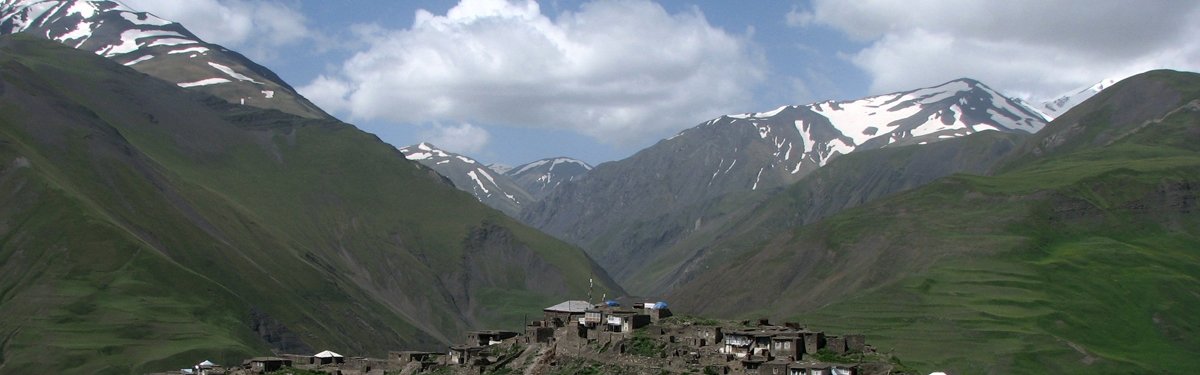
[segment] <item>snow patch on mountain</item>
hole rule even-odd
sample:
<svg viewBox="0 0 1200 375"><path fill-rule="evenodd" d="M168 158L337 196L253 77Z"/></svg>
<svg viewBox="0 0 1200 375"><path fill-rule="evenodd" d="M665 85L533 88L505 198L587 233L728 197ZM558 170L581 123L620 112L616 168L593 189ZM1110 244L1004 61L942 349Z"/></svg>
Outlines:
<svg viewBox="0 0 1200 375"><path fill-rule="evenodd" d="M472 194L480 201L515 217L523 204L532 200L528 194L506 176L472 158L441 149L430 143L423 142L416 145L398 148L407 159L416 161L434 170L454 183L457 188Z"/></svg>
<svg viewBox="0 0 1200 375"><path fill-rule="evenodd" d="M1070 91L1051 99L1043 101L1036 108L1047 117L1048 121L1058 117L1070 109L1088 99L1126 77L1113 77L1104 79L1090 86Z"/></svg>
<svg viewBox="0 0 1200 375"><path fill-rule="evenodd" d="M744 186L754 189L786 183L825 165L839 156L863 149L927 143L965 136L983 131L1035 133L1047 123L1043 115L975 80L959 79L935 86L845 101L826 101L803 105L781 106L769 111L728 115L707 121L667 139L668 142L683 142L693 147L719 141L705 138L716 136L712 130L698 131L715 127L749 127L748 136L756 140L733 141L725 140L719 143L734 146L728 151L707 160L718 161L706 177L708 186L714 186L714 181L725 176L746 181L727 186ZM742 165L749 170L735 175L730 173L739 160L745 160Z"/></svg>
<svg viewBox="0 0 1200 375"><path fill-rule="evenodd" d="M577 159L565 157L557 157L538 160L510 169L504 174L535 198L539 199L547 195L563 183L576 180L583 177L587 172L591 171L593 167L587 163Z"/></svg>
<svg viewBox="0 0 1200 375"><path fill-rule="evenodd" d="M496 172L501 174L505 174L513 169L513 167L505 164L495 163L486 165L491 169Z"/></svg>
<svg viewBox="0 0 1200 375"><path fill-rule="evenodd" d="M227 66L213 62L208 62L208 65L237 80L261 84L261 83L245 75L235 72L234 70Z"/></svg>
<svg viewBox="0 0 1200 375"><path fill-rule="evenodd" d="M138 12L117 1L107 0L0 0L0 34L24 33L46 38L82 50L88 51L186 88L198 88L235 103L247 104L247 99L255 93L269 91L283 95L265 95L250 102L255 106L277 109L308 117L323 117L324 113L295 94L294 90L272 73L242 56L205 42L179 24L144 12ZM230 82L221 82L200 67L215 69L228 78ZM227 83L219 89L205 89L219 83Z"/></svg>
<svg viewBox="0 0 1200 375"><path fill-rule="evenodd" d="M230 80L223 78L209 78L198 81L178 83L177 86L185 88L203 86L225 83L231 82Z"/></svg>

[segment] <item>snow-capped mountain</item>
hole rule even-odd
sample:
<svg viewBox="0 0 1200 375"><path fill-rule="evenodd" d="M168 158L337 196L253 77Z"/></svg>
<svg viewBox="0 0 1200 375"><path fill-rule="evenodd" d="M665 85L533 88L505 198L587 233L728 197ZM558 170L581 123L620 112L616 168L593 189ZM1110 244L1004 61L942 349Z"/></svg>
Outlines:
<svg viewBox="0 0 1200 375"><path fill-rule="evenodd" d="M784 106L771 111L722 116L683 132L670 140L711 127L749 127L755 131L762 142L752 142L769 149L770 155L763 162L748 166L744 160L741 168L758 167L753 181L743 181L753 190L764 186L762 177L774 175L785 176L777 181L768 181L766 186L794 180L787 175L799 176L820 167L839 155L844 155L859 149L933 142L989 130L1012 132L1035 133L1047 123L1041 115L1010 99L981 83L970 79L960 79L936 86L848 101L828 101L798 106ZM739 153L736 148L713 167L710 181L729 174L737 165L739 158L733 156Z"/></svg>
<svg viewBox="0 0 1200 375"><path fill-rule="evenodd" d="M0 34L22 33L52 40L106 57L137 70L184 87L200 90L234 103L278 110L312 118L330 117L301 96L290 86L271 71L235 52L203 41L180 24L160 18L152 14L131 9L116 1L104 0L3 0L0 4Z"/></svg>
<svg viewBox="0 0 1200 375"><path fill-rule="evenodd" d="M540 199L548 194L562 183L578 179L591 170L592 166L585 162L576 159L565 157L557 157L538 160L501 172L509 177L536 199Z"/></svg>
<svg viewBox="0 0 1200 375"><path fill-rule="evenodd" d="M421 143L399 149L407 159L419 162L451 180L457 188L472 194L481 202L515 217L520 211L523 204L533 201L532 197L508 177L469 157L440 149L429 143Z"/></svg>
<svg viewBox="0 0 1200 375"><path fill-rule="evenodd" d="M501 174L505 174L513 169L513 167L505 164L495 163L486 165L494 171Z"/></svg>
<svg viewBox="0 0 1200 375"><path fill-rule="evenodd" d="M1093 85L1068 92L1061 95L1053 99L1044 101L1035 107L1039 111L1046 116L1047 122L1060 116L1068 110L1088 99L1124 78L1107 78Z"/></svg>
<svg viewBox="0 0 1200 375"><path fill-rule="evenodd" d="M705 219L730 208L715 201L723 197L777 188L797 181L839 157L862 150L932 143L986 131L1028 134L1040 130L1046 123L1043 117L979 82L963 78L936 86L846 101L832 101L781 107L770 111L721 116L685 130L626 159L597 166L583 178L564 183L546 197L525 207L520 219L540 229L584 248L599 262L620 279L636 268L630 255L648 256L705 224ZM896 173L922 173L915 169ZM876 183L867 179L863 185Z"/></svg>

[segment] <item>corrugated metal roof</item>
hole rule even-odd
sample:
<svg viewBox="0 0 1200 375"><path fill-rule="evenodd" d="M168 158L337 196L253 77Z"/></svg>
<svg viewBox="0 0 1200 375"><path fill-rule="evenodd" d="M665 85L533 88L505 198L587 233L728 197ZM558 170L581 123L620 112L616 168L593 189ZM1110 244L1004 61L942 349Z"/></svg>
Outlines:
<svg viewBox="0 0 1200 375"><path fill-rule="evenodd" d="M337 353L327 350L321 352L314 355L314 357L324 358L339 357L343 357L343 356Z"/></svg>
<svg viewBox="0 0 1200 375"><path fill-rule="evenodd" d="M576 313L582 313L592 308L592 306L589 302L576 300L570 300L545 308L543 311Z"/></svg>

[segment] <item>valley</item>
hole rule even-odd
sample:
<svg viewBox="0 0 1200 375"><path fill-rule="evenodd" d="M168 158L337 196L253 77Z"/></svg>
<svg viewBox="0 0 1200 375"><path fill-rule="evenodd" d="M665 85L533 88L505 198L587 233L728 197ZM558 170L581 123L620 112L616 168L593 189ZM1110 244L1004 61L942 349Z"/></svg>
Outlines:
<svg viewBox="0 0 1200 375"><path fill-rule="evenodd" d="M755 44L763 33L726 34L724 16L706 19L707 2L682 12L650 0L559 5L515 0L461 0L443 12L414 6L410 28L395 30L368 21L334 32L302 16L330 4L214 1L185 9L224 6L216 25L179 23L134 6L167 11L183 5L99 0L4 0L0 10L0 374L264 373L423 374L994 374L1191 373L1200 368L1200 188L1200 73L1141 63L1122 69L1081 69L1051 80L980 68L981 79L911 70L913 76L940 78L916 85L869 68L887 37L865 47L830 16L827 2L800 2L783 19L792 30L839 32L858 53L837 58L873 75L871 85L812 100L814 88L863 86L862 82L776 76L785 68L754 65L789 53ZM594 31L636 29L641 16L657 27L687 30L664 54L695 62L633 58L590 48L655 38ZM689 43L697 40L721 46L753 68L737 78L760 86L734 85L706 64L731 57ZM302 70L312 81L292 87L296 64L315 55L345 57L345 65L307 63ZM1089 83L1038 97L1012 88L1063 85ZM496 43L549 43L539 48L496 49ZM599 156L593 148L629 151L621 157Z"/></svg>

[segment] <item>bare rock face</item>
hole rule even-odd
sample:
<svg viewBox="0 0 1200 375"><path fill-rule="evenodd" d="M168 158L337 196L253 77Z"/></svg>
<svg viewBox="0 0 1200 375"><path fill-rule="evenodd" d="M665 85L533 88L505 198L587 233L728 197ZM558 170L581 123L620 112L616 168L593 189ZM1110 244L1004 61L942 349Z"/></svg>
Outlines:
<svg viewBox="0 0 1200 375"><path fill-rule="evenodd" d="M253 332L257 333L260 338L271 346L274 351L281 353L310 353L315 352L312 347L305 343L300 337L290 330L281 322L273 318L265 312L256 308L251 308L249 315L249 327Z"/></svg>

